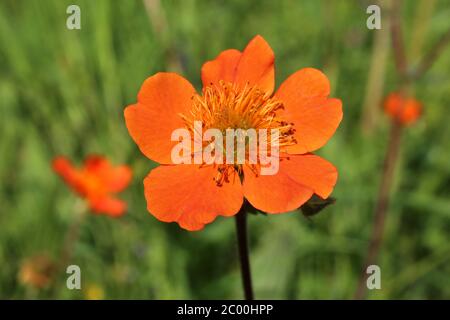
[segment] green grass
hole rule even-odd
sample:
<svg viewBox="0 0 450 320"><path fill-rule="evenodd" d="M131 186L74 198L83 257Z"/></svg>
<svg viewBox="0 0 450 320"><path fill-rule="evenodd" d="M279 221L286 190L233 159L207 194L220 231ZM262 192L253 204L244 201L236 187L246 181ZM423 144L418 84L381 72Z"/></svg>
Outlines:
<svg viewBox="0 0 450 320"><path fill-rule="evenodd" d="M339 180L334 192L338 202L310 221L298 213L250 217L252 267L256 297L281 299L352 298L370 232L373 211L388 132L388 120L381 116L373 133L365 136L361 131L361 116L372 49L374 32L366 29L366 1L172 1L162 1L167 23L161 31L155 33L142 1L8 0L0 3L0 298L84 298L89 285L101 286L107 298L165 299L172 298L242 298L233 219L220 218L199 233L188 233L176 225L161 223L147 213L143 191L142 179L156 165L141 154L127 132L123 117L123 107L135 101L138 89L145 78L159 71L173 70L173 60L181 61L179 72L200 89L200 66L226 48L242 48L256 34L262 34L275 51L277 86L290 74L306 66L323 69L330 77L334 95L344 102L344 121L334 137L319 153L339 168ZM371 292L369 298L450 298L450 241L450 132L448 107L450 103L450 48L414 87L417 97L424 102L425 112L421 122L405 131L381 257L382 290ZM64 154L79 162L89 153L105 154L116 163L127 163L135 170L132 185L122 196L129 204L129 214L119 220L90 215L82 226L73 261L81 267L83 291L68 291L63 279L51 290L30 292L16 280L21 261L36 253L47 252L57 259L66 232L72 220L76 198L51 171L50 162L55 155ZM449 0L438 0L429 24L423 50L428 49L448 27ZM82 30L66 30L66 7L73 2L81 6ZM406 38L410 44L416 7L419 1L406 1L404 24ZM384 93L395 90L396 81L392 56L388 57Z"/></svg>

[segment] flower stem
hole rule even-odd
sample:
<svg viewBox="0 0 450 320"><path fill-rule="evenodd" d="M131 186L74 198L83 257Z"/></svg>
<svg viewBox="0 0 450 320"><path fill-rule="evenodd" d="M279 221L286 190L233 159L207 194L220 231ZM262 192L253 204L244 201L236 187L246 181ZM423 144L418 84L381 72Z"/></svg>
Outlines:
<svg viewBox="0 0 450 320"><path fill-rule="evenodd" d="M54 284L50 290L50 296L54 296L56 294L58 279L64 274L66 269L70 263L73 255L76 244L78 240L81 226L87 212L87 208L85 204L81 201L76 201L74 208L74 217L72 222L66 232L61 252L58 260L56 266L55 273L53 276L54 280Z"/></svg>
<svg viewBox="0 0 450 320"><path fill-rule="evenodd" d="M389 198L395 167L397 160L401 137L401 125L393 121L391 130L389 143L385 158L381 183L378 197L375 209L372 233L367 252L367 254L354 298L359 300L365 298L367 275L366 271L368 266L376 263L379 252L381 248L383 234L389 201Z"/></svg>
<svg viewBox="0 0 450 320"><path fill-rule="evenodd" d="M418 79L429 70L444 50L446 45L450 42L450 28L446 32L439 40L422 59L414 73L412 75L412 79Z"/></svg>
<svg viewBox="0 0 450 320"><path fill-rule="evenodd" d="M87 209L84 203L77 202L75 209L75 215L74 219L69 228L66 234L61 254L60 262L60 269L62 270L67 267L67 265L70 261L72 257L75 246L78 240L81 225L84 218L86 214Z"/></svg>
<svg viewBox="0 0 450 320"><path fill-rule="evenodd" d="M246 300L254 300L253 294L249 256L248 244L247 227L247 215L246 211L243 206L239 213L235 216L237 236L239 256L240 262L242 281L244 291L244 295Z"/></svg>
<svg viewBox="0 0 450 320"><path fill-rule="evenodd" d="M401 22L401 14L402 0L392 1L391 15L391 19L390 23L392 44L394 53L394 59L397 72L398 76L402 79L406 78L408 66L404 46L403 36Z"/></svg>
<svg viewBox="0 0 450 320"><path fill-rule="evenodd" d="M374 213L374 221L370 240L366 256L358 283L354 298L359 300L365 298L367 286L366 284L368 276L366 272L367 267L376 263L381 247L387 213L392 182L400 144L402 129L401 124L396 121L392 121L390 136L384 162L380 186ZM404 48L403 35L401 25L401 16L402 0L392 2L390 21L390 28L397 75L400 83L400 92L405 93L409 90L410 83L407 75L408 65Z"/></svg>

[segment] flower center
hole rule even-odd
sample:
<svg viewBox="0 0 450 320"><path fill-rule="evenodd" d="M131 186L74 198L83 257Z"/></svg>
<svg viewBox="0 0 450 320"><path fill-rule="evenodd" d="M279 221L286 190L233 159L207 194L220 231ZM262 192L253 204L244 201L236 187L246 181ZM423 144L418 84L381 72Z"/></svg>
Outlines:
<svg viewBox="0 0 450 320"><path fill-rule="evenodd" d="M289 123L281 119L277 112L283 109L283 104L255 86L246 85L242 88L235 84L221 81L216 85L212 84L203 88L203 94L193 96L193 106L189 113L180 115L191 135L195 132L194 122L199 120L202 124L202 130L219 129L224 137L229 129L237 130L239 129L247 131L251 129L261 132L267 132L268 136L265 143L266 155L270 156L272 145L271 132L278 131L276 144L279 149L287 146L296 144L294 133L293 123ZM216 164L218 171L217 175L214 179L219 186L230 181L230 177L237 173L242 177L242 164ZM249 151L246 147L245 156L245 163L257 176L261 164L250 161ZM249 143L249 137L245 137L245 146ZM261 142L257 141L260 152ZM202 142L206 146L210 142ZM234 140L233 145L238 142ZM222 151L226 150L226 146Z"/></svg>

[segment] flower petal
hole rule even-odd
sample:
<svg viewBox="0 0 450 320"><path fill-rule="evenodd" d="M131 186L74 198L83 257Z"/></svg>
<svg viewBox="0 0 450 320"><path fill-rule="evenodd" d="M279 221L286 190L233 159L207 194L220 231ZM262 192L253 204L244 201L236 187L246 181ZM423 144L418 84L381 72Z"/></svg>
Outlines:
<svg viewBox="0 0 450 320"><path fill-rule="evenodd" d="M84 162L84 169L93 175L106 170L109 169L110 165L108 159L99 155L91 155L87 156Z"/></svg>
<svg viewBox="0 0 450 320"><path fill-rule="evenodd" d="M251 85L257 85L269 94L273 93L275 82L274 61L275 57L271 48L264 38L258 35L252 39L244 50L237 66L235 82L240 85L244 86L248 83Z"/></svg>
<svg viewBox="0 0 450 320"><path fill-rule="evenodd" d="M280 169L282 163L284 168L284 169L290 177L299 183L313 190L315 194L316 194L323 198L327 198L331 193L336 183L338 175L337 169L329 162L322 158L313 154L307 154L303 155L289 155L289 159L283 159L280 163Z"/></svg>
<svg viewBox="0 0 450 320"><path fill-rule="evenodd" d="M235 49L230 49L224 51L217 56L215 60L209 61L203 64L201 71L202 82L204 87L208 86L212 84L218 84L219 81L222 80L226 82L234 82L236 73L236 68L242 53Z"/></svg>
<svg viewBox="0 0 450 320"><path fill-rule="evenodd" d="M174 145L179 142L171 141L171 134L176 129L186 127L179 114L188 112L192 104L191 98L195 94L195 90L191 84L184 78L174 73L158 73L145 81L139 91L137 104L131 105L126 108L124 112L127 127L130 134L141 150L147 157L159 163L168 164L172 163L171 158L171 151Z"/></svg>
<svg viewBox="0 0 450 320"><path fill-rule="evenodd" d="M89 199L89 203L91 210L97 213L101 213L106 214L112 217L118 217L124 214L126 210L127 206L126 202L112 197L104 196L106 197L101 197L97 198Z"/></svg>
<svg viewBox="0 0 450 320"><path fill-rule="evenodd" d="M108 191L111 192L120 192L124 190L129 184L131 180L132 176L132 173L131 168L125 165L120 165L122 166L113 167L110 172L109 176L106 182L108 187Z"/></svg>
<svg viewBox="0 0 450 320"><path fill-rule="evenodd" d="M111 164L107 158L100 156L96 155L92 155L87 157L84 164L84 170L89 174L87 175L96 177L103 184L106 191L109 192L120 192L127 187L131 180L132 175L132 171L128 166L124 165L119 166L115 167Z"/></svg>
<svg viewBox="0 0 450 320"><path fill-rule="evenodd" d="M287 152L295 154L300 154L310 152L320 148L325 144L334 133L342 119L342 102L338 99L327 99L330 92L330 85L328 79L323 73L316 69L310 68L306 68L298 71L285 80L275 94L275 97L283 102L284 108L283 117L288 121L294 123L294 127L296 131L294 135L297 141L296 145L288 147Z"/></svg>
<svg viewBox="0 0 450 320"><path fill-rule="evenodd" d="M421 104L417 101L413 99L409 99L406 103L400 115L399 114L400 122L405 125L409 125L415 122L420 117L422 109Z"/></svg>
<svg viewBox="0 0 450 320"><path fill-rule="evenodd" d="M285 213L297 209L309 199L313 195L313 190L305 186L300 184L289 176L289 172L285 170L284 161L281 161L278 173L274 175L261 175L257 176L246 166L244 166L244 175L243 188L245 198L256 208L267 213Z"/></svg>
<svg viewBox="0 0 450 320"><path fill-rule="evenodd" d="M403 99L401 95L395 92L388 95L384 102L384 109L386 113L387 114L394 118L397 117L398 114L402 108L403 104Z"/></svg>
<svg viewBox="0 0 450 320"><path fill-rule="evenodd" d="M52 162L52 167L55 172L64 180L64 182L77 192L82 192L82 177L78 169L73 166L68 158L61 156L57 156Z"/></svg>
<svg viewBox="0 0 450 320"><path fill-rule="evenodd" d="M191 231L203 229L204 225L213 221L218 215L229 216L236 214L242 205L243 199L242 187L238 178L233 182L225 183L219 188L213 180L213 177L217 174L217 170L212 167L201 167L197 165L182 165L168 166L162 165L151 171L144 181L145 195L147 202L147 208L151 214L161 221L168 222L176 222L183 228Z"/></svg>

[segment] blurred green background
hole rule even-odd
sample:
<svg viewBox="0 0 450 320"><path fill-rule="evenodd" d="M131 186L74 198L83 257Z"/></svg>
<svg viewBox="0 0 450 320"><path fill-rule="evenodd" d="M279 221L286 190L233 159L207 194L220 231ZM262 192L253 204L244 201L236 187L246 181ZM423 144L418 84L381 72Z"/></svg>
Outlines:
<svg viewBox="0 0 450 320"><path fill-rule="evenodd" d="M333 195L338 202L312 219L307 219L297 212L272 216L250 215L251 259L256 298L295 299L347 299L353 296L370 234L373 212L390 124L379 110L380 98L396 88L396 78L388 33L366 29L366 7L377 1L262 1L258 0L176 1L2 0L0 7L0 298L52 298L221 299L242 298L233 219L220 217L201 232L187 232L177 226L160 222L147 213L142 180L155 165L141 154L127 132L123 117L124 106L134 102L142 81L158 71L178 71L200 89L201 64L228 48L242 49L255 34L262 34L276 53L276 80L278 85L290 74L303 67L314 67L324 70L332 82L333 96L341 98L344 104L344 119L335 136L319 153L339 168L339 179ZM371 299L399 299L450 298L450 132L448 108L450 104L450 50L446 50L428 73L414 84L415 95L425 104L424 116L417 124L405 130L381 256L382 289L369 292ZM36 254L45 253L58 260L65 235L74 218L76 198L51 170L50 164L54 155L65 154L79 163L89 152L109 156L115 164L128 163L134 170L133 185L120 196L129 203L129 214L117 220L90 214L82 225L71 263L79 265L82 271L82 290L67 290L64 277L50 288L39 290L29 288L18 281L18 273L24 260ZM449 28L450 0L408 0L402 11L408 58L414 63ZM72 3L81 7L81 30L68 30L66 9Z"/></svg>

